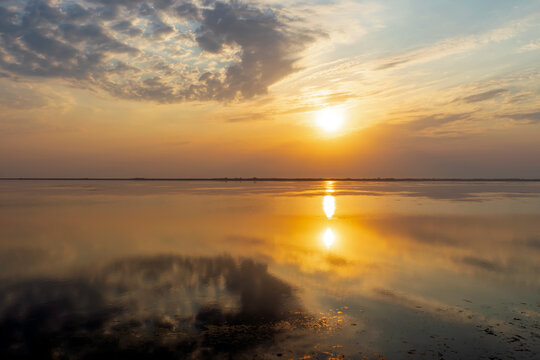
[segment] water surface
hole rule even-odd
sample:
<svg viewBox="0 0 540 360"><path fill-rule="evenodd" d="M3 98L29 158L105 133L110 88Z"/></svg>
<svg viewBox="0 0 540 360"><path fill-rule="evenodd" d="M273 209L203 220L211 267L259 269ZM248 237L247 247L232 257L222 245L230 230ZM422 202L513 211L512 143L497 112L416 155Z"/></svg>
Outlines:
<svg viewBox="0 0 540 360"><path fill-rule="evenodd" d="M479 358L492 359L535 359L540 350L540 182L231 182L117 181L0 181L0 355L11 357L72 358L143 357L210 359L264 358L441 359Z"/></svg>

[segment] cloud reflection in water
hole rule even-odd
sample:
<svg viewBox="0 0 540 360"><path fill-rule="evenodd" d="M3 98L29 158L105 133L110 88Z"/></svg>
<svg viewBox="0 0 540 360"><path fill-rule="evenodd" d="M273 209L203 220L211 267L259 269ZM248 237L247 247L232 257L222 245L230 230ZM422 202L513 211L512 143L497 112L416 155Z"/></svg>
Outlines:
<svg viewBox="0 0 540 360"><path fill-rule="evenodd" d="M114 358L135 356L139 358L155 357L164 358L213 358L219 355L240 353L271 342L277 334L294 325L302 326L300 315L302 308L291 286L267 272L267 266L248 259L238 260L226 256L202 258L159 256L160 257L126 259L100 269L92 274L62 280L38 279L3 284L0 293L0 355L4 358L20 357L25 358Z"/></svg>

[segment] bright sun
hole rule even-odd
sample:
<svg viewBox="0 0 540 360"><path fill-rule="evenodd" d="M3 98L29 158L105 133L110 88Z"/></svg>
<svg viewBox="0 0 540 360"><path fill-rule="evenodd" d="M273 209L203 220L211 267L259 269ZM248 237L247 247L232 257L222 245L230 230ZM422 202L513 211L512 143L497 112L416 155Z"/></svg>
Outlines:
<svg viewBox="0 0 540 360"><path fill-rule="evenodd" d="M316 120L317 124L320 128L326 132L334 132L340 129L344 122L344 113L342 109L338 108L325 108L316 112Z"/></svg>

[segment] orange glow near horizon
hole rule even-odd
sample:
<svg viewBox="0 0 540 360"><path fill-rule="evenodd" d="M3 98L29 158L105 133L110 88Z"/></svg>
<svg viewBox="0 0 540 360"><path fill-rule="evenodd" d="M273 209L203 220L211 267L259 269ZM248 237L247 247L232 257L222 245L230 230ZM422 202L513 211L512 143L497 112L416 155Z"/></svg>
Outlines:
<svg viewBox="0 0 540 360"><path fill-rule="evenodd" d="M190 9L201 16L169 14L170 5L181 0L166 0L167 6L155 6L154 1L147 2L155 19L136 9L141 2L124 1L120 6L123 10L104 21L101 7L90 1L47 1L49 12L64 15L66 3L76 3L88 15L58 21L37 11L34 22L20 22L32 0L0 2L0 8L13 23L4 30L0 59L0 177L62 178L327 178L540 178L540 167L534 165L540 157L540 132L538 74L531 64L538 63L540 29L533 14L540 14L540 3L513 7L508 0L477 6L441 3L428 8L420 2L364 2L345 0L315 2L309 7L317 16L305 11L303 2L253 1L247 10L241 1L190 1ZM505 14L479 28L450 16L445 34L439 34L439 18L467 8L482 20L484 7ZM93 37L71 35L63 28L67 23L74 29L90 25L98 34L107 34L107 46L96 46ZM193 31L227 8L231 15L230 24L206 30L193 39ZM38 41L25 40L26 34L49 40L70 50L61 56ZM111 25L120 19L134 28ZM400 14L400 27L393 26L394 14ZM232 31L249 25L253 32ZM93 62L78 64L91 53ZM299 19L295 26L284 19ZM419 34L399 41L406 34Z"/></svg>

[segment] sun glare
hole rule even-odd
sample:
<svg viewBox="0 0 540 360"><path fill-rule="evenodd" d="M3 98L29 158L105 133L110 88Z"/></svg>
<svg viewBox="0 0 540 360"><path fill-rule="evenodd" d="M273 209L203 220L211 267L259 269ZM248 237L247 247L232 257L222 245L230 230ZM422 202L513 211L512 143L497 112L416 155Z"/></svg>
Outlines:
<svg viewBox="0 0 540 360"><path fill-rule="evenodd" d="M319 127L324 131L329 133L334 132L340 129L344 122L344 113L342 109L338 108L325 108L316 112L316 122Z"/></svg>

